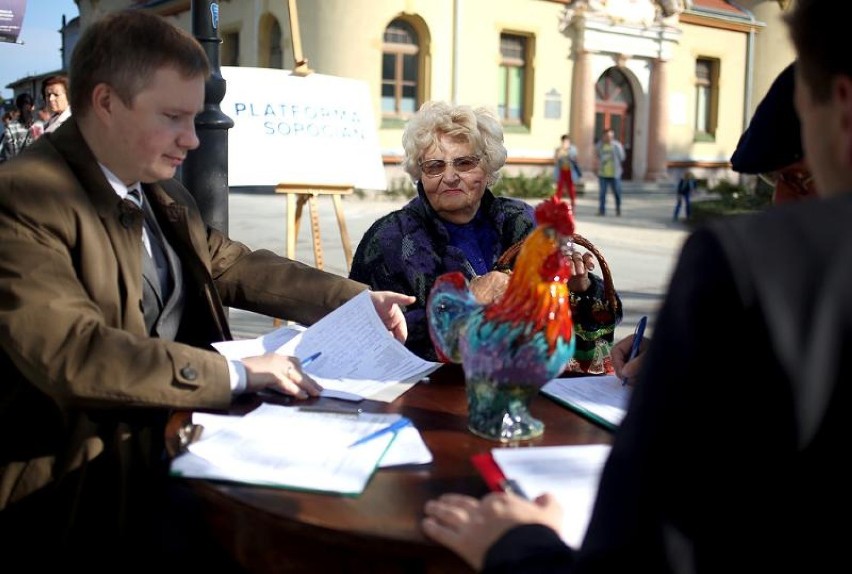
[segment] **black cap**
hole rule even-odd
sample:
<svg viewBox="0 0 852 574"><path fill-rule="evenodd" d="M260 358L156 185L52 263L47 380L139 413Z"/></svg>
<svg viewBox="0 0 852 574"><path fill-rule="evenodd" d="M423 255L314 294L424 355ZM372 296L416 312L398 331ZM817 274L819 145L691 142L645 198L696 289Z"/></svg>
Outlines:
<svg viewBox="0 0 852 574"><path fill-rule="evenodd" d="M734 171L747 174L765 173L778 170L801 160L803 156L800 132L800 123L794 107L794 64L789 64L776 78L764 98L758 105L747 129L740 137L737 147L730 160Z"/></svg>

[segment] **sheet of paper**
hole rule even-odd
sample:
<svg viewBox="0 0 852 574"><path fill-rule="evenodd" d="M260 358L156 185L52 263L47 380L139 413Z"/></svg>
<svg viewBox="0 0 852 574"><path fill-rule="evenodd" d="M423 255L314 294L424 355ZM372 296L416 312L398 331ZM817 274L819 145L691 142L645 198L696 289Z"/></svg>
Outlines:
<svg viewBox="0 0 852 574"><path fill-rule="evenodd" d="M622 381L614 375L605 375L601 376L593 376L562 378L553 379L541 388L541 392L612 429L618 427L625 416L631 394L631 386L622 386Z"/></svg>
<svg viewBox="0 0 852 574"><path fill-rule="evenodd" d="M217 351L228 359L237 360L246 357L256 356L275 351L303 331L306 327L299 325L286 325L257 338L240 340L218 342L211 344Z"/></svg>
<svg viewBox="0 0 852 574"><path fill-rule="evenodd" d="M278 487L353 495L361 493L386 452L398 434L389 433L355 446L350 446L356 441L400 418L399 414L382 414L340 415L299 411L298 408L264 404L245 416L233 417L210 415L194 416L194 422L206 426L200 440L189 446L189 453L176 458L172 464L172 472L185 476L219 479Z"/></svg>
<svg viewBox="0 0 852 574"><path fill-rule="evenodd" d="M589 524L602 470L611 447L607 445L582 445L578 446L550 446L519 448L502 448L492 449L492 455L507 479L513 479L519 484L526 495L532 499L546 492L552 493L561 504L564 514L561 536L564 541L575 549L579 548Z"/></svg>
<svg viewBox="0 0 852 574"><path fill-rule="evenodd" d="M344 392L379 401L392 402L418 381L438 368L442 364L423 360L412 353L390 335L377 313L368 293L365 291L303 331L297 333L273 351L286 355L304 358L320 351L321 356L304 368L306 372L327 390ZM218 343L214 345L219 352L233 360L252 355L243 353L248 350L268 352L283 335L278 334L271 338L248 345L242 341Z"/></svg>

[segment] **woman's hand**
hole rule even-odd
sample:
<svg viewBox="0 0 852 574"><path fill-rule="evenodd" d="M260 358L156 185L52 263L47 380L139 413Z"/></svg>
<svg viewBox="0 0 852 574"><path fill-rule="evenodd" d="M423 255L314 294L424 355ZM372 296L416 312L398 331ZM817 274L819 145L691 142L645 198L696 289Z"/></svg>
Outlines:
<svg viewBox="0 0 852 574"><path fill-rule="evenodd" d="M582 293L588 290L591 286L591 280L588 276L588 272L594 270L595 266L594 256L590 253L581 254L575 251L571 253L571 267L572 275L568 282L569 290L574 293Z"/></svg>
<svg viewBox="0 0 852 574"><path fill-rule="evenodd" d="M456 553L476 570L481 570L486 552L506 531L521 524L538 523L549 527L558 532L561 528L563 511L551 494L543 494L534 501L528 501L516 495L502 492L489 494L480 500L461 494L445 494L438 498L427 502L424 507L425 518L421 521L421 527L426 535Z"/></svg>
<svg viewBox="0 0 852 574"><path fill-rule="evenodd" d="M643 359L645 350L650 341L649 339L645 338L641 341L638 354L634 359L629 360L633 342L635 335L631 334L617 342L611 349L611 354L612 364L616 375L621 379L635 380L635 378L639 373Z"/></svg>
<svg viewBox="0 0 852 574"><path fill-rule="evenodd" d="M484 275L473 278L470 282L469 286L472 293L479 303L485 304L489 304L495 301L502 296L505 291L509 281L509 274L498 271L491 271Z"/></svg>

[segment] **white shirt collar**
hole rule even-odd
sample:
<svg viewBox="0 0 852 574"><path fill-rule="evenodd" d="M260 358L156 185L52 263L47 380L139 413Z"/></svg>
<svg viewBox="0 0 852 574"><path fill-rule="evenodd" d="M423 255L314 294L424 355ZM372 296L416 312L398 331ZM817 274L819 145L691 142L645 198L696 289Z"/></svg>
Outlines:
<svg viewBox="0 0 852 574"><path fill-rule="evenodd" d="M141 190L141 184L139 181L127 186L112 172L104 165L99 162L98 165L115 191L119 198L125 199L127 196L129 188L140 187Z"/></svg>

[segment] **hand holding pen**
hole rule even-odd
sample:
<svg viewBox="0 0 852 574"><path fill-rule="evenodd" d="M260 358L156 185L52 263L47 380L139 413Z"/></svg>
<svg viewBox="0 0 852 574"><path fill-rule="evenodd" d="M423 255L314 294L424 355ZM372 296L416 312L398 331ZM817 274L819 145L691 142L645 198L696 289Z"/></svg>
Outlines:
<svg viewBox="0 0 852 574"><path fill-rule="evenodd" d="M645 328L647 324L647 316L643 316L638 322L633 337L626 337L616 343L612 348L611 355L612 361L616 376L622 379L623 386L628 383L629 378L635 376L638 372L641 361L634 361L639 355L643 345Z"/></svg>
<svg viewBox="0 0 852 574"><path fill-rule="evenodd" d="M318 396L323 389L320 385L304 372L305 367L320 356L318 352L302 360L298 360L275 353L268 353L259 356L243 358L239 362L245 370L246 392L257 392L268 389L277 393L301 399Z"/></svg>

